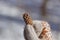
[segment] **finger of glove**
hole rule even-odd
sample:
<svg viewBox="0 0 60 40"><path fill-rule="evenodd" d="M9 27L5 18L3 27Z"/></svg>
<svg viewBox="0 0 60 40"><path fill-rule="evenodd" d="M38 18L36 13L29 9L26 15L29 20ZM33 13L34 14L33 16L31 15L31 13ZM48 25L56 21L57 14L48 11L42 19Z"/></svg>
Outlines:
<svg viewBox="0 0 60 40"><path fill-rule="evenodd" d="M52 32L51 34L50 24L49 26L48 22L44 21L40 21L36 20L37 21L33 21L33 24L37 33L38 37L39 37L41 33L42 36L43 34L44 39L46 39L47 40L48 39L51 40L52 38L51 39L52 35L51 36ZM45 37L44 36L45 34L48 35L47 38L47 39ZM45 29L44 30L44 28L45 28Z"/></svg>
<svg viewBox="0 0 60 40"><path fill-rule="evenodd" d="M35 31L33 27L33 26L28 24L27 26L26 24L25 31L25 37L29 40L39 40L38 36L37 36Z"/></svg>
<svg viewBox="0 0 60 40"><path fill-rule="evenodd" d="M41 24L41 21L37 20L34 20L33 22L33 26L37 35L38 36L39 36L43 28Z"/></svg>
<svg viewBox="0 0 60 40"><path fill-rule="evenodd" d="M50 30L50 24L49 26L48 22L44 21L36 20L33 21L33 26L38 36L39 36L42 31L45 26L46 28L46 30Z"/></svg>

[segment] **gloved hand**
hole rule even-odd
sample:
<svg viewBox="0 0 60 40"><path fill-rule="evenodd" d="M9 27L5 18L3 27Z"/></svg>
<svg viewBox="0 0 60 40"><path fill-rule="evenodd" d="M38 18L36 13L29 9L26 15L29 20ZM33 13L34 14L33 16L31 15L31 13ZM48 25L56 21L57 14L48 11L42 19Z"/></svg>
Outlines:
<svg viewBox="0 0 60 40"><path fill-rule="evenodd" d="M52 37L51 32L50 26L47 22L38 20L31 20L30 16L29 18L28 15L25 14L23 18L25 19L25 23L26 23L24 30L24 36L26 40L52 40L52 39L51 35Z"/></svg>

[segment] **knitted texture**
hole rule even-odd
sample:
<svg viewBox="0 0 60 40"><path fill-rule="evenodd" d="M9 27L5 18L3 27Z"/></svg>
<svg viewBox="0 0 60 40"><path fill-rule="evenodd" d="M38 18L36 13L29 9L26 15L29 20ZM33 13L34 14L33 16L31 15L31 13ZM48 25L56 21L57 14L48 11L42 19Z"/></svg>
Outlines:
<svg viewBox="0 0 60 40"><path fill-rule="evenodd" d="M41 33L39 37L40 39L47 40L52 40L52 37L50 25L46 22L45 21L41 21L43 22L41 23L43 28Z"/></svg>

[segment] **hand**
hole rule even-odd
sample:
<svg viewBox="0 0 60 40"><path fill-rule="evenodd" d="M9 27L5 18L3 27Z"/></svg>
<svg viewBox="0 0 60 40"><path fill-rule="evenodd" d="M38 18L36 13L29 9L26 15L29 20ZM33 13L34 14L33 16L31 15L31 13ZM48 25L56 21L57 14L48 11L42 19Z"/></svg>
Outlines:
<svg viewBox="0 0 60 40"><path fill-rule="evenodd" d="M50 26L48 23L49 22L38 20L40 21L36 20L36 21L31 19L31 17L27 14L25 13L23 16L24 20L26 24L26 25L24 29L24 36L26 40L52 40L51 35L52 37L51 33Z"/></svg>
<svg viewBox="0 0 60 40"><path fill-rule="evenodd" d="M24 31L24 35L26 40L52 40L51 35L52 37L50 27L48 23L44 21L42 21L34 20L33 23L33 25L27 24L25 27Z"/></svg>

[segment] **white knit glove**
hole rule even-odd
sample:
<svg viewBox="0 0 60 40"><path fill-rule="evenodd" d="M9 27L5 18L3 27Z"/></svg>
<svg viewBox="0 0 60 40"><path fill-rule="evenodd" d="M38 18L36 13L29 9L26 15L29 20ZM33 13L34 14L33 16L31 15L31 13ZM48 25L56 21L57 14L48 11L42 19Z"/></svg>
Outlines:
<svg viewBox="0 0 60 40"><path fill-rule="evenodd" d="M51 35L52 37L50 27L48 23L43 21L41 21L35 20L37 21L33 21L33 26L29 24L25 26L24 33L26 40L52 40L52 39ZM45 29L44 30L44 28L45 28Z"/></svg>

